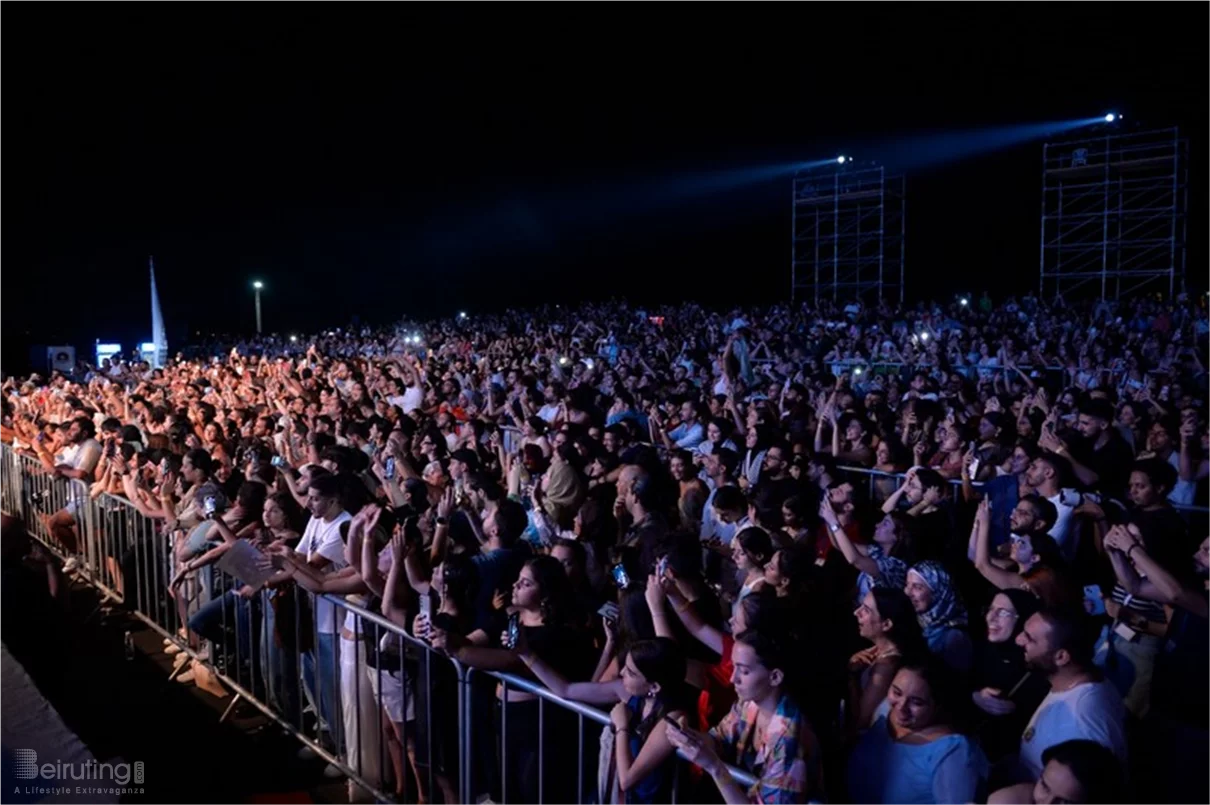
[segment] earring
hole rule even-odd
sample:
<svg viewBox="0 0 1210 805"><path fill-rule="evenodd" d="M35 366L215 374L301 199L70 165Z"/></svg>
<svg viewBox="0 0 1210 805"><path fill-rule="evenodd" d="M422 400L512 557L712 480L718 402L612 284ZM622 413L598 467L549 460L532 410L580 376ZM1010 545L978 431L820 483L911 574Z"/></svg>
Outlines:
<svg viewBox="0 0 1210 805"><path fill-rule="evenodd" d="M646 698L652 699L656 697L656 692L654 689L650 689L646 695Z"/></svg>

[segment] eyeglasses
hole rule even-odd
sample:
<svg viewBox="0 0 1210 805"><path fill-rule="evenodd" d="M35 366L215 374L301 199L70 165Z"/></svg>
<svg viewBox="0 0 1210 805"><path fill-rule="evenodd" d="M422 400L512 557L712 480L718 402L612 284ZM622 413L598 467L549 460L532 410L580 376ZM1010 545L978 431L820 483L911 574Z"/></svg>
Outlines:
<svg viewBox="0 0 1210 805"><path fill-rule="evenodd" d="M985 615L993 617L999 620L1016 620L1019 614L1010 609L989 607L985 609Z"/></svg>

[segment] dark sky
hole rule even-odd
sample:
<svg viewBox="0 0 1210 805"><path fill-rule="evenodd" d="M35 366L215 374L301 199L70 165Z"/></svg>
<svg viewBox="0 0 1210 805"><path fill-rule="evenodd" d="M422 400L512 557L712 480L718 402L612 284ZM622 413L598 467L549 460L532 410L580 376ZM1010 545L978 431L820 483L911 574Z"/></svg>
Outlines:
<svg viewBox="0 0 1210 805"><path fill-rule="evenodd" d="M196 331L252 329L252 277L264 279L266 328L320 328L359 315L374 322L415 314L621 294L645 299L770 300L786 296L789 266L789 179L661 200L658 192L672 182L793 160L808 160L925 131L976 129L1096 115L1115 108L1151 127L1180 124L1192 141L1191 267L1205 276L1206 4L586 4L229 4L20 4L9 7L5 104L6 208L3 320L6 369L26 355L30 344L142 339L150 332L145 258L154 253L172 343ZM1000 292L1036 286L1041 148L1036 142L908 175L908 294L942 293L974 273Z"/></svg>

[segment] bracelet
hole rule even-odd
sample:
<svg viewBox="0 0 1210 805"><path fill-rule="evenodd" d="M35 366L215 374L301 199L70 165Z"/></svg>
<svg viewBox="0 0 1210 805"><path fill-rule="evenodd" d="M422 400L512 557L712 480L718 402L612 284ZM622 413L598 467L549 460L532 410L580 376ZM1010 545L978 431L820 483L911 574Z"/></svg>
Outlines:
<svg viewBox="0 0 1210 805"><path fill-rule="evenodd" d="M1134 550L1142 547L1141 543L1135 541L1131 546L1126 552L1126 556L1129 560L1133 551Z"/></svg>

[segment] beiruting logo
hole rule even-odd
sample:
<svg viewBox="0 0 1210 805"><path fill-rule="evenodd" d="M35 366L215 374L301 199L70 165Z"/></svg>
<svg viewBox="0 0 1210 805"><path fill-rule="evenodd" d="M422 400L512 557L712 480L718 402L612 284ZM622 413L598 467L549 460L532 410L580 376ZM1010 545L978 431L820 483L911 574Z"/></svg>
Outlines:
<svg viewBox="0 0 1210 805"><path fill-rule="evenodd" d="M133 763L102 763L92 760L81 763L65 763L61 761L49 762L38 765L37 751L30 749L13 749L12 753L13 771L14 777L19 780L78 781L110 782L119 786L125 786L132 783L141 785L144 781L144 764L141 760Z"/></svg>

